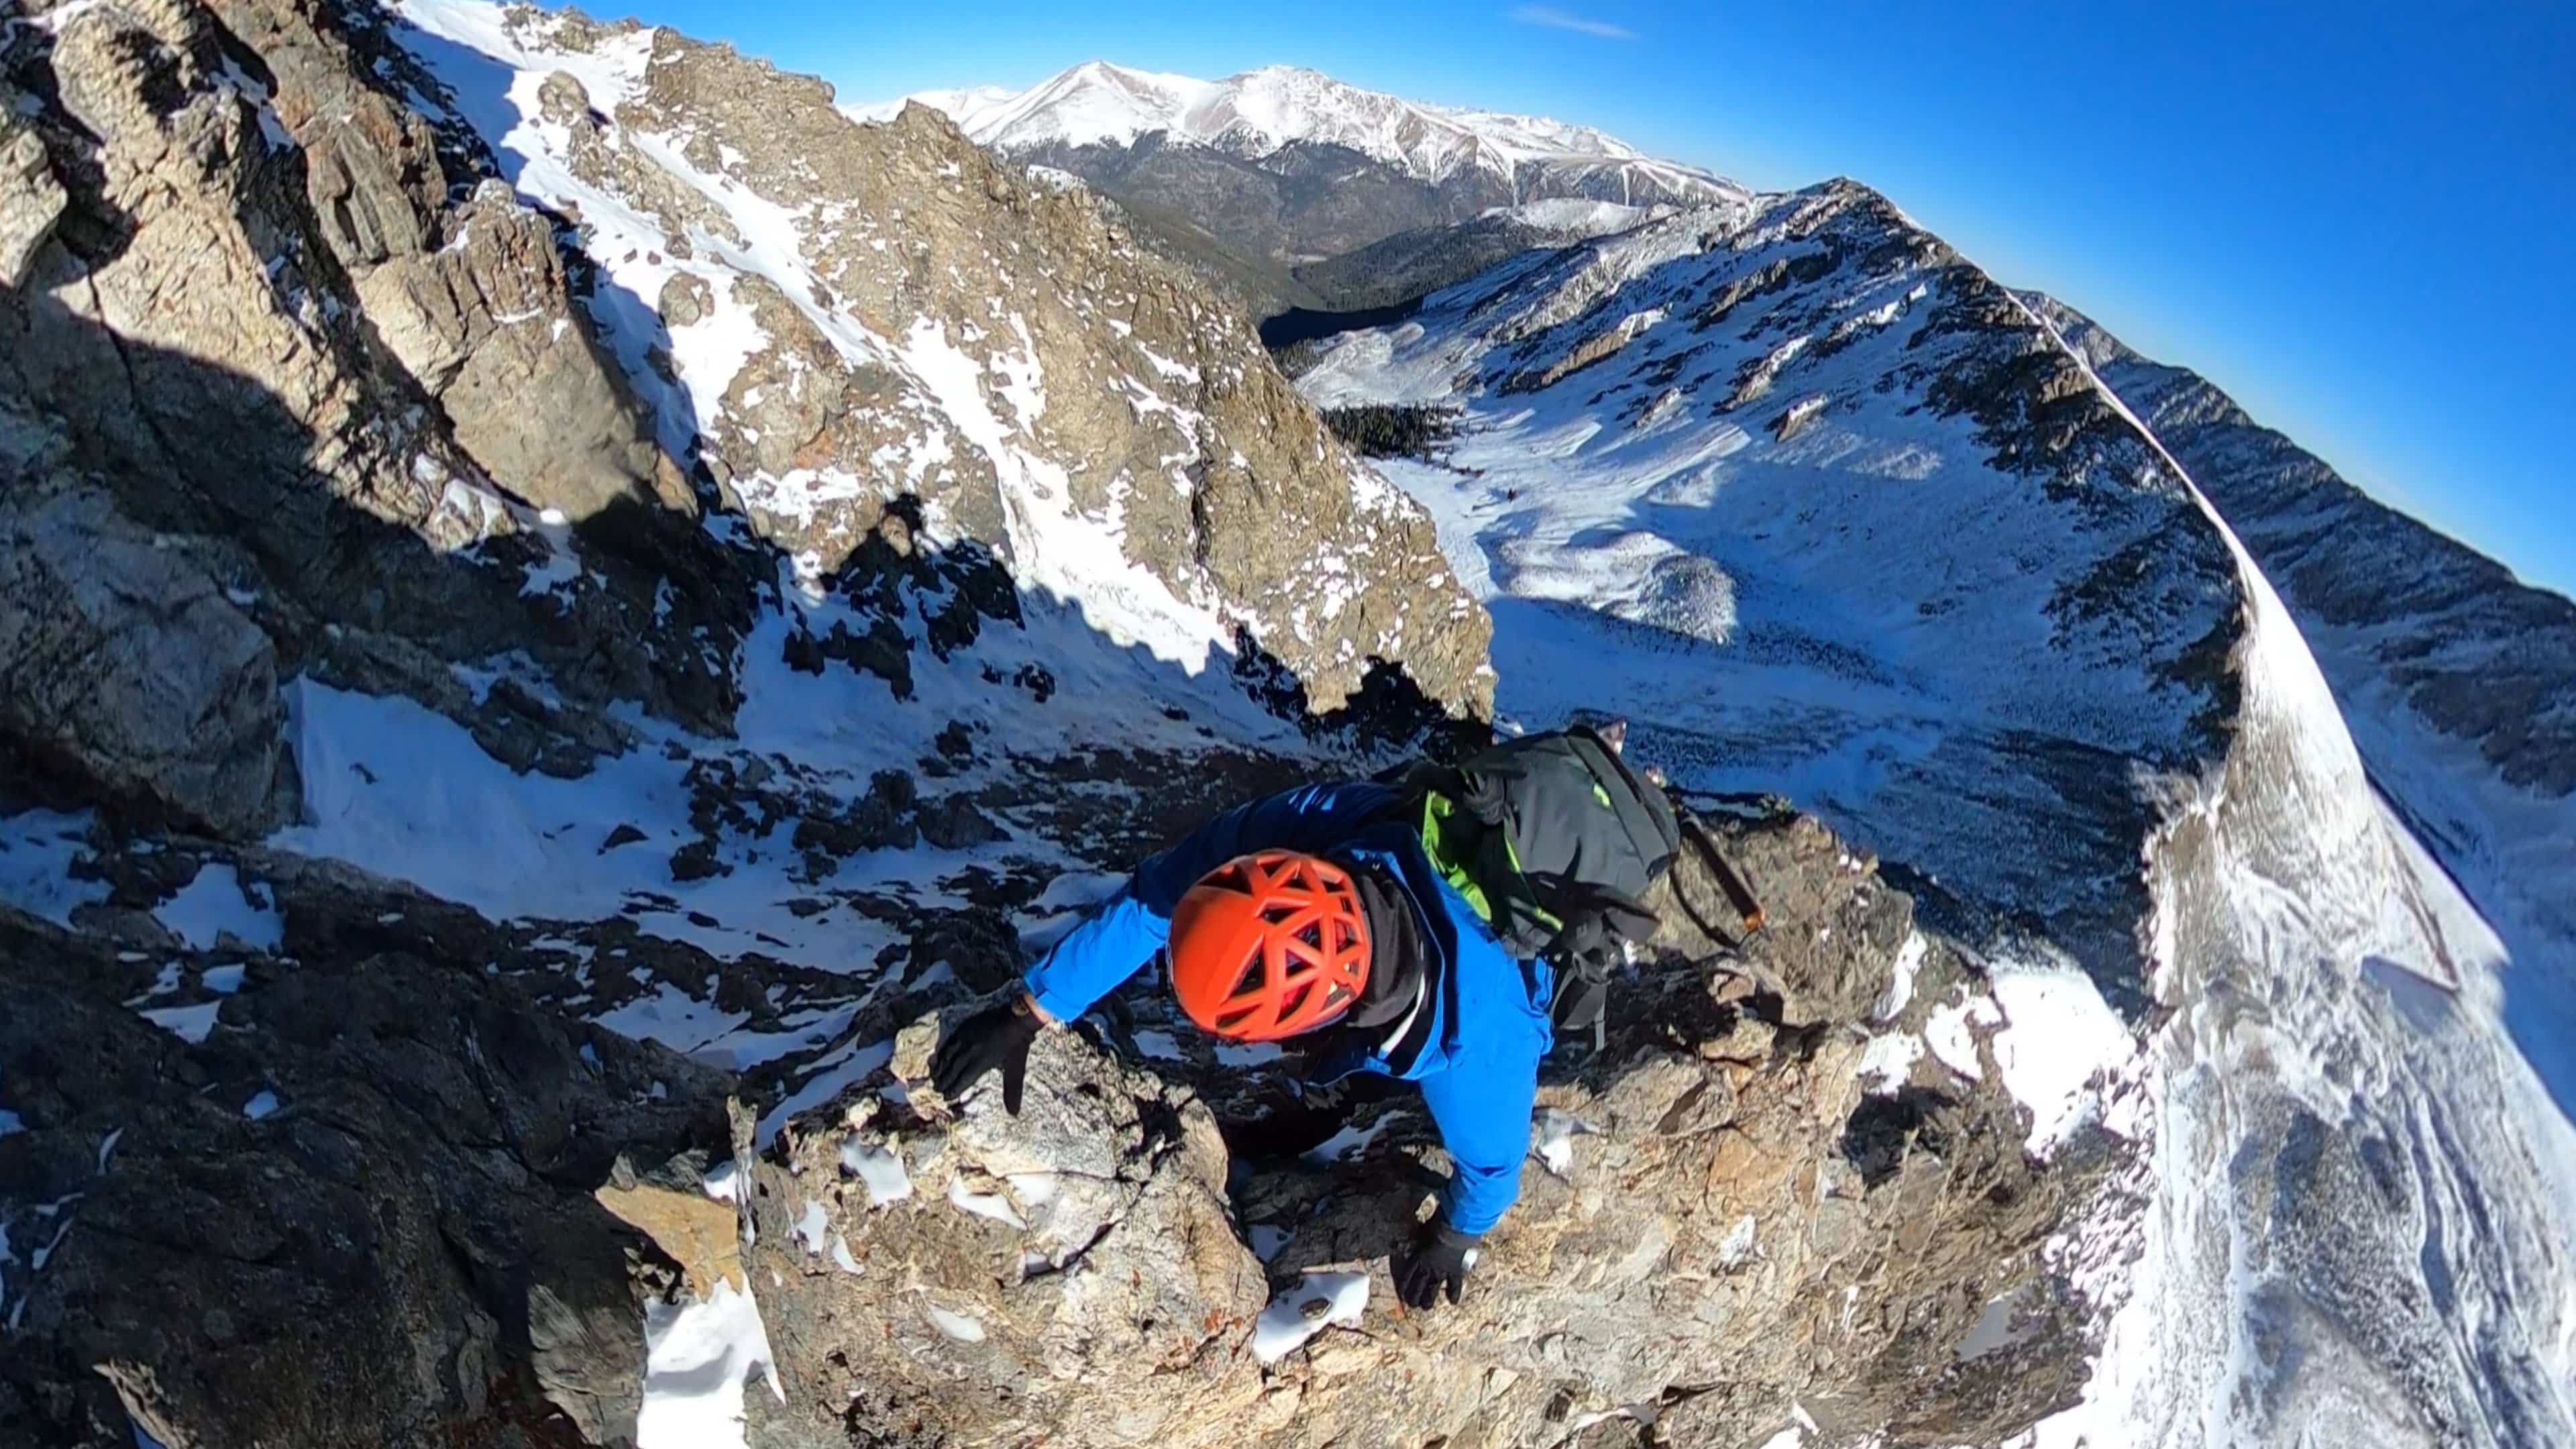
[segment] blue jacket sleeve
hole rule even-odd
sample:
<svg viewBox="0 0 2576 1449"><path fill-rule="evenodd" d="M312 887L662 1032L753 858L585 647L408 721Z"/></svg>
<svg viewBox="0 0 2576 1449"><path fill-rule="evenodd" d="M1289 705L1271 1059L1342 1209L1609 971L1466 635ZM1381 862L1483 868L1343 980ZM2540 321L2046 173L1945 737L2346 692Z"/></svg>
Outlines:
<svg viewBox="0 0 2576 1449"><path fill-rule="evenodd" d="M1167 942L1170 916L1182 895L1202 876L1234 857L1260 849L1327 850L1363 830L1395 796L1387 787L1365 782L1305 786L1230 809L1140 865L1124 887L1057 943L1024 975L1025 988L1047 1015L1060 1022L1072 1020L1133 975Z"/></svg>
<svg viewBox="0 0 2576 1449"><path fill-rule="evenodd" d="M1528 1152L1538 1061L1508 1052L1470 1055L1445 1070L1422 1078L1417 1084L1452 1162L1452 1175L1443 1197L1442 1216L1449 1226L1463 1233L1482 1234L1498 1223L1519 1195L1523 1160Z"/></svg>

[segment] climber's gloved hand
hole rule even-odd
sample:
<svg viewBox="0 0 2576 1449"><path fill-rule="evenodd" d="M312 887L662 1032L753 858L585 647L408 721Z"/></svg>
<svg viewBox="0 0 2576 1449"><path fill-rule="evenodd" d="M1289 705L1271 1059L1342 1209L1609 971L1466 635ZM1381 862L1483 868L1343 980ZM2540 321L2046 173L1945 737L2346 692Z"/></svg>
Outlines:
<svg viewBox="0 0 2576 1449"><path fill-rule="evenodd" d="M1430 1310L1444 1293L1451 1305L1460 1302L1466 1279L1477 1260L1480 1235L1458 1232L1436 1217L1409 1248L1400 1252L1391 1265L1400 1299L1410 1308Z"/></svg>
<svg viewBox="0 0 2576 1449"><path fill-rule="evenodd" d="M1033 1042L1045 1024L1025 993L1009 1003L986 1009L958 1023L936 1047L931 1070L933 1087L953 1104L994 1069L1003 1072L1003 1103L1007 1112L1016 1117L1021 1108L1028 1056Z"/></svg>

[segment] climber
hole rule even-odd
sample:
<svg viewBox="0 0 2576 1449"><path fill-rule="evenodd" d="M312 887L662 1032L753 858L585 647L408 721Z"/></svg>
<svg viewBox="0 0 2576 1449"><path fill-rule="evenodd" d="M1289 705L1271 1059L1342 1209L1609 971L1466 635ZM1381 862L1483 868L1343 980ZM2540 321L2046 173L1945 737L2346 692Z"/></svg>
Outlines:
<svg viewBox="0 0 2576 1449"><path fill-rule="evenodd" d="M1513 740L1455 767L1420 766L1401 781L1309 785L1231 809L1140 865L1129 881L1029 969L1015 998L962 1021L942 1043L933 1065L934 1086L952 1101L998 1068L1007 1110L1018 1112L1030 1044L1046 1027L1072 1021L1163 951L1177 1003L1202 1030L1235 1043L1299 1041L1316 1085L1370 1072L1416 1084L1454 1166L1438 1211L1391 1264L1402 1300L1418 1309L1459 1300L1480 1239L1517 1199L1538 1068L1555 1024L1590 1026L1565 1012L1587 994L1597 1014L1600 984L1623 939L1643 939L1654 919L1635 899L1671 863L1676 835L1670 804L1618 759L1617 739L1581 729Z"/></svg>

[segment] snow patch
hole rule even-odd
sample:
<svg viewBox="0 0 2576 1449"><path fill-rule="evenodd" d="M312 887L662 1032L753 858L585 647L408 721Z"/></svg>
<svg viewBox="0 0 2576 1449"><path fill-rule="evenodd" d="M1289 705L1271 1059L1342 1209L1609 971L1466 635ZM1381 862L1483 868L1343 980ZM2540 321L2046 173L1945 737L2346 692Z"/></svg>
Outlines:
<svg viewBox="0 0 2576 1449"><path fill-rule="evenodd" d="M719 1279L709 1299L685 1304L653 1303L647 1306L645 1328L648 1356L636 1434L638 1449L745 1449L743 1384L755 1375L765 1378L778 1403L787 1402L757 1305L748 1288L737 1292L729 1279Z"/></svg>
<svg viewBox="0 0 2576 1449"><path fill-rule="evenodd" d="M808 1199L799 1220L793 1225L793 1234L809 1256L819 1256L825 1251L827 1235L831 1232L828 1210L822 1202Z"/></svg>
<svg viewBox="0 0 2576 1449"><path fill-rule="evenodd" d="M1999 1026L2003 1019L1992 1000L1982 995L1969 995L1964 1001L1936 1010L1925 1025L1925 1039L1935 1059L1970 1080L1982 1080L1982 1069L1972 1028Z"/></svg>
<svg viewBox="0 0 2576 1449"><path fill-rule="evenodd" d="M217 1023L220 1000L193 1005L163 1008L145 1008L137 1013L145 1019L191 1044L203 1044Z"/></svg>
<svg viewBox="0 0 2576 1449"><path fill-rule="evenodd" d="M2033 1113L2034 1125L2026 1146L2044 1159L2087 1124L2100 1120L2103 1106L2094 1085L2122 1073L2136 1053L2136 1044L2127 1025L2113 1012L2090 979L2073 967L2012 967L1998 964L1991 978L1991 988L2006 1025L1995 1037L1995 1056L2007 1090Z"/></svg>
<svg viewBox="0 0 2576 1449"><path fill-rule="evenodd" d="M983 1342L988 1334L979 1320L971 1316L945 1308L935 1303L925 1303L925 1311L932 1324L942 1335L957 1342L973 1344Z"/></svg>
<svg viewBox="0 0 2576 1449"><path fill-rule="evenodd" d="M1718 1255L1721 1265L1730 1269L1741 1266L1752 1259L1756 1251L1757 1221L1754 1215L1747 1213L1736 1222L1719 1244Z"/></svg>
<svg viewBox="0 0 2576 1449"><path fill-rule="evenodd" d="M1869 1090L1882 1095L1895 1092L1910 1078L1913 1066L1925 1052L1925 1041L1913 1033L1891 1032L1872 1037L1865 1046L1858 1073Z"/></svg>
<svg viewBox="0 0 2576 1449"><path fill-rule="evenodd" d="M1327 1164L1363 1153L1375 1139L1411 1113L1401 1110L1388 1110L1364 1125L1346 1125L1305 1154L1310 1161Z"/></svg>
<svg viewBox="0 0 2576 1449"><path fill-rule="evenodd" d="M1016 1230L1027 1231L1028 1225L1005 1196L995 1193L978 1193L967 1189L962 1179L951 1177L947 1191L947 1197L952 1206L968 1213L1000 1222Z"/></svg>
<svg viewBox="0 0 2576 1449"><path fill-rule="evenodd" d="M1910 930L1893 965L1890 983L1873 1007L1871 1020L1882 1023L1892 1022L1902 1013L1913 998L1916 977L1927 954L1928 944L1920 930Z"/></svg>
<svg viewBox="0 0 2576 1449"><path fill-rule="evenodd" d="M734 1159L726 1159L710 1168L701 1181L701 1188L709 1198L721 1201L738 1201L742 1180L738 1164Z"/></svg>
<svg viewBox="0 0 2576 1449"><path fill-rule="evenodd" d="M840 1162L844 1171L860 1180L868 1192L872 1206L882 1207L912 1196L911 1180L899 1150L853 1137L844 1141L840 1151Z"/></svg>
<svg viewBox="0 0 2576 1449"><path fill-rule="evenodd" d="M1547 1107L1537 1113L1535 1153L1549 1172L1557 1177L1570 1180L1574 1162L1573 1137L1593 1131L1588 1124L1557 1108Z"/></svg>
<svg viewBox="0 0 2576 1449"><path fill-rule="evenodd" d="M1253 1353L1262 1365L1272 1365L1329 1326L1359 1328L1368 1298L1369 1280L1365 1273L1311 1272L1272 1298L1256 1320L1252 1340Z"/></svg>
<svg viewBox="0 0 2576 1449"><path fill-rule="evenodd" d="M210 860L173 897L154 908L153 917L197 950L212 950L227 933L257 950L273 952L283 944L284 924L264 883L242 880L231 863Z"/></svg>
<svg viewBox="0 0 2576 1449"><path fill-rule="evenodd" d="M76 908L106 899L110 890L106 881L74 879L72 865L87 855L86 840L91 822L89 815L31 809L0 819L0 900L66 929Z"/></svg>

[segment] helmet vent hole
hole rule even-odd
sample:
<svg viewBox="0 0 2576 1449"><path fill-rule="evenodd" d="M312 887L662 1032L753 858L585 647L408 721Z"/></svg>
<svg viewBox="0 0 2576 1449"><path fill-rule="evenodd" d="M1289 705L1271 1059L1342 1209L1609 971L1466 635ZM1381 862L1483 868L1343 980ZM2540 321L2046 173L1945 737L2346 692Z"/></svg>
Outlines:
<svg viewBox="0 0 2576 1449"><path fill-rule="evenodd" d="M1262 973L1262 962L1259 953L1254 953L1246 958L1238 973L1232 989L1227 993L1229 997L1241 997L1249 994L1259 983Z"/></svg>

